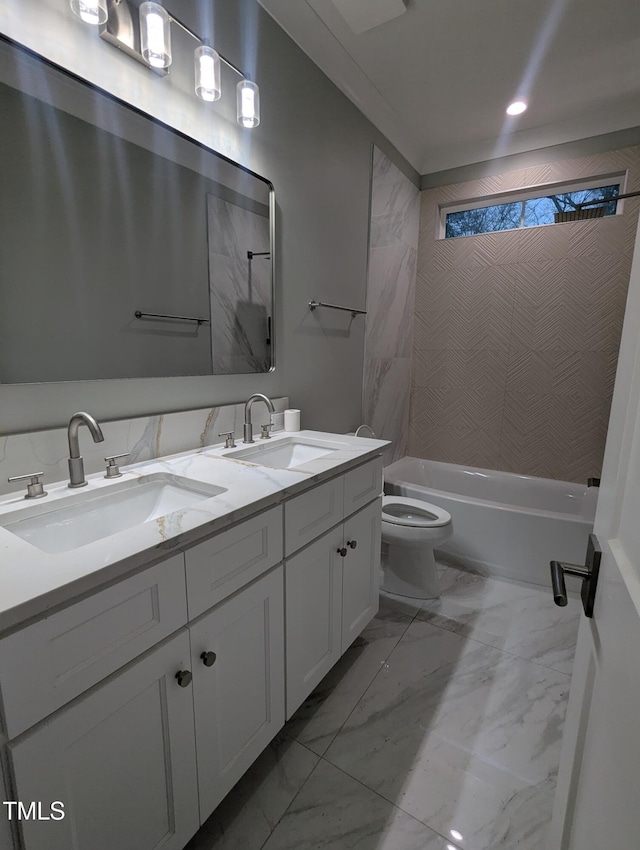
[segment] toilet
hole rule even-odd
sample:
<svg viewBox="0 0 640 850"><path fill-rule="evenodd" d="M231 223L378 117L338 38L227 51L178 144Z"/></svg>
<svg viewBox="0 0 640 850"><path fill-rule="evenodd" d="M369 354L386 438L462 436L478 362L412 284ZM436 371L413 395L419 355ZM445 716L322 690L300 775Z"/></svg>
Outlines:
<svg viewBox="0 0 640 850"><path fill-rule="evenodd" d="M382 589L391 593L418 599L437 598L440 594L440 585L433 549L453 534L452 516L446 511L432 504L420 500L397 496L384 496L382 502Z"/></svg>

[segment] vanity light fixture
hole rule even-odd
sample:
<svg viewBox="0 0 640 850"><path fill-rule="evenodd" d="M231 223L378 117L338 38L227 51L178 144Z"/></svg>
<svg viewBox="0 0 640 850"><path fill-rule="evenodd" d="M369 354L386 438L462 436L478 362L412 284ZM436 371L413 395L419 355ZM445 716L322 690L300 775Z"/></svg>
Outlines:
<svg viewBox="0 0 640 850"><path fill-rule="evenodd" d="M76 16L86 23L100 27L100 34L102 38L159 74L166 74L172 61L171 38L171 23L177 26L199 43L194 55L195 93L204 102L213 102L221 98L221 62L242 78L237 86L237 122L243 128L256 128L260 122L260 101L258 84L247 79L242 71L214 49L208 39L203 38L179 20L160 3L153 0L146 0L137 7L133 0L70 0L70 6Z"/></svg>

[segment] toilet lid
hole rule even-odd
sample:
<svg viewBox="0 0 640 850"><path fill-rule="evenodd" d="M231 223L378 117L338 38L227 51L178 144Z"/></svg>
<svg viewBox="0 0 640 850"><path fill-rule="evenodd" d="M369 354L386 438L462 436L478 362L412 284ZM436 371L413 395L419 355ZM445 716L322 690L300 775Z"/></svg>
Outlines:
<svg viewBox="0 0 640 850"><path fill-rule="evenodd" d="M391 496L383 496L382 513L383 521L398 525L413 527L435 527L447 525L451 522L451 515L443 509L430 503L415 499Z"/></svg>

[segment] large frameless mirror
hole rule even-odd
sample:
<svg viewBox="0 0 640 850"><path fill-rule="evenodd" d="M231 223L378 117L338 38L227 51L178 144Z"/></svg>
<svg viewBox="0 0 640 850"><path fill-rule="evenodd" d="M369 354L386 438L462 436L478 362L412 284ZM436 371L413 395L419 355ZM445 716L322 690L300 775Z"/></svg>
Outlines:
<svg viewBox="0 0 640 850"><path fill-rule="evenodd" d="M274 196L272 183L6 40L0 39L0 358L0 383L16 383L265 372L274 368L273 311Z"/></svg>

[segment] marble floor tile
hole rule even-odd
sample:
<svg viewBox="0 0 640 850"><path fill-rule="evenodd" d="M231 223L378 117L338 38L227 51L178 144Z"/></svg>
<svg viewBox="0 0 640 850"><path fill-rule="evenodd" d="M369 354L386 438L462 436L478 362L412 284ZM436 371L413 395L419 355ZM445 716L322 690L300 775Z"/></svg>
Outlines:
<svg viewBox="0 0 640 850"><path fill-rule="evenodd" d="M332 850L457 850L456 846L408 814L394 806L358 782L326 762L321 760L265 845L263 850L318 850L323 847Z"/></svg>
<svg viewBox="0 0 640 850"><path fill-rule="evenodd" d="M514 847L536 849L548 819L552 780L557 768L569 677L415 618L325 754L327 760L444 836L455 830L464 837L457 842L469 850L510 850ZM539 786L547 790L536 796L533 789ZM523 800L536 800L536 805L524 805Z"/></svg>
<svg viewBox="0 0 640 850"><path fill-rule="evenodd" d="M282 816L318 762L318 757L281 732L227 796L189 843L184 850L260 850Z"/></svg>
<svg viewBox="0 0 640 850"><path fill-rule="evenodd" d="M581 603L578 597L571 597L566 608L560 608L554 604L551 589L477 575L451 567L441 576L442 595L439 599L426 601L417 616L438 626L472 638L478 641L567 674L571 673L581 610Z"/></svg>
<svg viewBox="0 0 640 850"><path fill-rule="evenodd" d="M378 672L421 606L412 601L381 595L379 612L376 616L288 722L285 727L286 733L319 755L324 753Z"/></svg>

